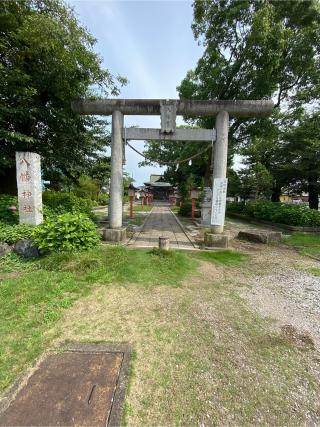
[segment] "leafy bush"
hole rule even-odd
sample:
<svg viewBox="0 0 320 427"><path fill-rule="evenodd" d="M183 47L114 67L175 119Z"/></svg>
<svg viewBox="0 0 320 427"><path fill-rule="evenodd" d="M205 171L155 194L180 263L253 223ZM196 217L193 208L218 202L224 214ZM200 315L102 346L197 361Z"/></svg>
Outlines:
<svg viewBox="0 0 320 427"><path fill-rule="evenodd" d="M33 236L33 240L41 251L75 251L85 249L96 246L99 241L98 233L95 224L85 215L81 213L64 213L54 217L50 217L42 224L35 229Z"/></svg>
<svg viewBox="0 0 320 427"><path fill-rule="evenodd" d="M183 202L179 209L179 215L187 217L191 217L192 213L192 206L191 201L188 200ZM201 213L196 211L195 213L195 217L199 217ZM197 200L196 204L196 208L199 208L199 203Z"/></svg>
<svg viewBox="0 0 320 427"><path fill-rule="evenodd" d="M18 204L17 197L5 194L1 194L0 197L0 221L3 222L10 224L17 224L18 222ZM9 209L7 209L11 206L15 206L17 207L17 211L12 211Z"/></svg>
<svg viewBox="0 0 320 427"><path fill-rule="evenodd" d="M245 203L243 202L227 202L227 208L226 206L227 211L232 212L239 213L243 213L244 207L245 207Z"/></svg>
<svg viewBox="0 0 320 427"><path fill-rule="evenodd" d="M109 198L108 194L99 194L98 199L97 197L97 202L99 205L103 205L103 206L108 204L109 200Z"/></svg>
<svg viewBox="0 0 320 427"><path fill-rule="evenodd" d="M80 212L84 213L89 214L94 204L90 199L78 197L72 193L65 192L45 191L43 194L43 202L45 206L51 209L55 213L76 212Z"/></svg>
<svg viewBox="0 0 320 427"><path fill-rule="evenodd" d="M320 211L310 209L306 206L285 204L258 200L260 201L251 201L245 204L243 203L231 203L227 205L227 211L242 213L253 218L284 224L296 226L320 227Z"/></svg>
<svg viewBox="0 0 320 427"><path fill-rule="evenodd" d="M12 244L21 239L28 239L32 238L32 235L34 230L34 226L25 224L13 224L11 225L7 223L1 222L0 225L0 241L3 241L9 244Z"/></svg>

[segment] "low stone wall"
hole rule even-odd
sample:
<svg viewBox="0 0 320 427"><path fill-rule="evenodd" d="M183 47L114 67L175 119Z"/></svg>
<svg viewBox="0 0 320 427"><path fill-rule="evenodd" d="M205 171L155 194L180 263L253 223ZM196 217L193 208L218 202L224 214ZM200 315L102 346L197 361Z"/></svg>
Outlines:
<svg viewBox="0 0 320 427"><path fill-rule="evenodd" d="M313 227L295 226L284 224L278 223L274 223L269 221L261 220L254 218L241 214L233 212L227 212L226 214L227 216L236 218L241 219L253 224L262 225L267 225L267 226L272 228L286 230L290 231L305 232L309 232L320 233L320 227Z"/></svg>

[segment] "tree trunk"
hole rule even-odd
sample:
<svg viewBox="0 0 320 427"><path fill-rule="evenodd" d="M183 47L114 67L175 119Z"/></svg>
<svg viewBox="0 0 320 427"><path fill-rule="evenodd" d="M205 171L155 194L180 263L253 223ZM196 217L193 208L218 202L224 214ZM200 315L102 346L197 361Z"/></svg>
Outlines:
<svg viewBox="0 0 320 427"><path fill-rule="evenodd" d="M318 177L317 175L313 175L308 177L308 186L309 204L309 208L312 209L318 210L319 206L319 199L318 182Z"/></svg>
<svg viewBox="0 0 320 427"><path fill-rule="evenodd" d="M0 170L0 193L3 193L13 195L17 195L17 191L16 172L16 167L13 167L9 168Z"/></svg>
<svg viewBox="0 0 320 427"><path fill-rule="evenodd" d="M280 202L281 190L282 190L281 186L280 186L276 183L275 183L272 188L272 192L271 199L272 202Z"/></svg>

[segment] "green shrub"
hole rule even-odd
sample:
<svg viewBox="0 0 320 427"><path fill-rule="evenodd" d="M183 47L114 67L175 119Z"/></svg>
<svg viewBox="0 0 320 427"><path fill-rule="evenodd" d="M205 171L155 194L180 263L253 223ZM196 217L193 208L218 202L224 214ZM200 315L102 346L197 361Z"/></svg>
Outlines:
<svg viewBox="0 0 320 427"><path fill-rule="evenodd" d="M78 197L72 193L62 192L49 191L45 191L42 196L44 205L49 208L55 213L76 212L80 212L84 213L89 214L94 204L92 200L85 198Z"/></svg>
<svg viewBox="0 0 320 427"><path fill-rule="evenodd" d="M9 244L12 244L21 239L31 239L32 237L33 232L35 228L34 226L25 224L12 224L12 225L2 222L0 224L0 241L3 241Z"/></svg>
<svg viewBox="0 0 320 427"><path fill-rule="evenodd" d="M51 251L74 251L91 248L97 245L99 241L98 233L95 224L85 215L81 213L64 213L54 217L50 217L42 224L36 228L33 235L33 239L38 247L42 252Z"/></svg>
<svg viewBox="0 0 320 427"><path fill-rule="evenodd" d="M227 202L226 210L230 212L241 213L243 213L244 208L245 204L244 202Z"/></svg>
<svg viewBox="0 0 320 427"><path fill-rule="evenodd" d="M187 200L185 202L184 200L181 206L180 206L178 214L182 216L189 217L191 217L192 213L192 206L191 201ZM198 211L195 212L195 217L199 217L200 216L200 212ZM196 204L196 208L198 209L200 205L198 204L201 202L197 201Z"/></svg>
<svg viewBox="0 0 320 427"><path fill-rule="evenodd" d="M108 204L109 200L109 196L106 194L99 194L98 199L97 197L97 202L99 205L103 205L103 206Z"/></svg>
<svg viewBox="0 0 320 427"><path fill-rule="evenodd" d="M280 203L276 203L268 201L258 200L260 201L252 201L248 202L244 205L243 203L231 203L227 205L227 211L232 212L237 212L242 213L250 217L271 222L297 226L320 227L320 211L310 209L306 206L300 205L293 205Z"/></svg>
<svg viewBox="0 0 320 427"><path fill-rule="evenodd" d="M10 224L17 224L19 219L18 214L18 204L17 197L5 194L0 194L0 221L3 222ZM11 206L16 206L17 210L16 211L12 211L9 209L7 209Z"/></svg>

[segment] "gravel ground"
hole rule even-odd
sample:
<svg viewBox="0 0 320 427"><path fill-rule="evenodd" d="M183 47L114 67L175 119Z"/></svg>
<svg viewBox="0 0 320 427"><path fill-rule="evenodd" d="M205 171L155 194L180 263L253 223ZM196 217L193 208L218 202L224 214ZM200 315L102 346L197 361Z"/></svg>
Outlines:
<svg viewBox="0 0 320 427"><path fill-rule="evenodd" d="M242 293L251 308L257 311L264 316L271 318L275 321L275 325L280 328L291 326L299 333L305 334L311 338L316 349L320 351L320 277L313 275L306 271L310 267L320 268L320 262L299 254L292 248L282 245L275 246L241 242L235 239L233 246L238 249L246 251L252 255L252 260L248 266L249 277L244 280L248 286ZM245 225L238 222L228 221L227 227L230 234L234 235L241 229L247 229Z"/></svg>
<svg viewBox="0 0 320 427"><path fill-rule="evenodd" d="M236 237L239 231L257 229L269 231L268 227L249 224L241 220L228 218L225 225L225 233L229 235L232 240L231 246L235 249L243 251L251 255L251 260L246 265L246 271L241 266L236 273L235 269L230 270L224 269L223 276L229 280L243 285L241 294L247 301L250 307L264 316L273 319L277 328L295 331L299 334L304 334L312 340L316 349L320 351L320 278L305 271L311 267L320 268L320 262L299 254L292 248L282 245L269 245L240 241ZM201 238L204 231L193 226L189 226L188 231Z"/></svg>
<svg viewBox="0 0 320 427"><path fill-rule="evenodd" d="M311 267L320 268L320 262L299 254L292 248L282 245L276 246L245 242L236 239L231 242L234 248L251 254L252 259L247 265L247 273L241 268L238 272L237 281L246 285L241 294L247 301L250 307L264 316L273 319L277 328L292 328L299 334L304 334L312 340L316 349L320 352L320 278L305 271ZM241 221L230 219L226 223L226 232L234 239L240 230L253 229L252 225ZM235 280L230 275L229 280ZM266 227L260 227L266 230Z"/></svg>
<svg viewBox="0 0 320 427"><path fill-rule="evenodd" d="M311 337L316 348L320 351L320 278L312 276L304 272L288 268L285 272L255 277L250 281L252 286L251 290L247 290L242 294L247 300L250 306L261 314L274 319L279 327L290 325L298 331Z"/></svg>

